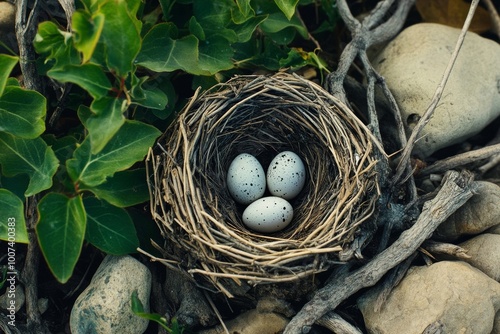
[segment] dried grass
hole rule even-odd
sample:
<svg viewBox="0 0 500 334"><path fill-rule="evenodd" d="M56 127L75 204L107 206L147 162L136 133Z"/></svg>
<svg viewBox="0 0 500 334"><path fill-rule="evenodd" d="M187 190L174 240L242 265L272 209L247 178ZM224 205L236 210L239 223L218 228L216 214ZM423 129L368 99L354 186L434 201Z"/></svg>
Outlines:
<svg viewBox="0 0 500 334"><path fill-rule="evenodd" d="M372 215L379 195L373 152L374 141L369 131L356 117L351 110L319 86L295 75L279 73L272 76L238 76L203 93L195 95L158 142L159 147L150 153L148 170L151 198L151 210L165 238L164 256L192 274L200 274L230 297L231 293L223 278L251 283L292 281L328 269L344 246L352 241L359 226ZM268 235L255 233L245 227L241 219L242 207L231 198L226 187L226 172L233 158L240 153L247 152L259 158L265 168L275 154L285 150L292 150L303 158L307 171L306 187L293 202L294 216L292 222L285 230Z"/></svg>

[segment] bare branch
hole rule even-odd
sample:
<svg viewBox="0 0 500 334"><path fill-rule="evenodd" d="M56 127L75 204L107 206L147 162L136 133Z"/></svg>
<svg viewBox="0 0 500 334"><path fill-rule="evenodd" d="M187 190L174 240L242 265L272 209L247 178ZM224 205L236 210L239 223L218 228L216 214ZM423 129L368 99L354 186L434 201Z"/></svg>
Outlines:
<svg viewBox="0 0 500 334"><path fill-rule="evenodd" d="M34 47L32 42L36 34L39 7L38 6L38 0L35 0L32 10L28 13L28 0L18 0L16 3L16 21L15 25L16 35L18 42L20 60L19 58L19 63L23 75L24 85L27 89L31 89L43 93L43 89L42 82L37 72L35 60L36 57Z"/></svg>
<svg viewBox="0 0 500 334"><path fill-rule="evenodd" d="M500 154L500 144L494 144L496 145L487 146L483 148L456 155L436 162L420 171L419 176L425 176L436 173L443 173L446 171L462 166L495 156Z"/></svg>
<svg viewBox="0 0 500 334"><path fill-rule="evenodd" d="M398 185L403 178L404 180L403 174L407 169L411 153L422 130L429 121L435 110L440 100L447 82L449 78L462 45L476 9L479 2L479 0L473 0L470 7L468 15L463 26L450 60L444 73L442 79L437 88L429 106L413 130L407 144L402 153L401 158L392 181L392 185Z"/></svg>
<svg viewBox="0 0 500 334"><path fill-rule="evenodd" d="M443 185L434 199L425 203L421 214L415 224L410 228L402 233L398 239L388 248L374 257L369 263L351 273L339 277L333 280L317 292L314 296L290 322L285 329L284 334L295 334L306 333L315 322L326 313L333 310L344 300L363 288L373 286L390 270L413 254L424 241L429 238L437 227L447 218L465 203L477 191L477 184L472 181L472 173L464 171L460 173L453 171L447 174L443 181Z"/></svg>

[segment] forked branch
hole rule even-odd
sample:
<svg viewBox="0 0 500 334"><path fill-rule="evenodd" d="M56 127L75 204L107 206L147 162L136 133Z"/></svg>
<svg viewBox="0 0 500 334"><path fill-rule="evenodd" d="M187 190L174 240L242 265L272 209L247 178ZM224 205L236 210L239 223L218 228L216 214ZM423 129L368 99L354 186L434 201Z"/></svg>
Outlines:
<svg viewBox="0 0 500 334"><path fill-rule="evenodd" d="M439 225L466 202L477 191L477 185L473 180L472 173L465 171L461 173L450 171L445 177L441 188L435 198L425 203L422 212L417 221L412 227L402 233L398 239L385 250L377 255L367 264L352 272L334 279L328 284L317 292L314 296L290 322L285 329L284 334L296 334L307 333L315 322L325 314L333 310L343 301L361 289L375 285L387 272L413 254L425 240L429 238Z"/></svg>

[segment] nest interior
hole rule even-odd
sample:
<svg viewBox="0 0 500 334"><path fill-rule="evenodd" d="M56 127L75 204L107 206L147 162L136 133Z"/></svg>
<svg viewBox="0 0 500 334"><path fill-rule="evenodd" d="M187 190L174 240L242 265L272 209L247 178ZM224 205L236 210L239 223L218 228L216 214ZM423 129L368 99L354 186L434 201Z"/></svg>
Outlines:
<svg viewBox="0 0 500 334"><path fill-rule="evenodd" d="M223 283L225 279L250 283L291 281L328 269L345 245L352 241L359 226L368 219L374 210L379 194L373 154L373 141L369 131L350 109L319 86L296 75L279 73L272 76L239 76L194 96L158 142L158 146L150 152L148 169L151 198L151 211L166 241L163 247L165 257L193 275L199 274L227 294L231 294ZM242 222L241 214L244 208L232 199L226 187L226 175L230 163L239 153L250 153L259 159L265 169L274 155L285 150L291 150L300 156L306 166L307 179L305 188L291 203L294 209L294 217L287 229L271 234L259 234L248 229Z"/></svg>

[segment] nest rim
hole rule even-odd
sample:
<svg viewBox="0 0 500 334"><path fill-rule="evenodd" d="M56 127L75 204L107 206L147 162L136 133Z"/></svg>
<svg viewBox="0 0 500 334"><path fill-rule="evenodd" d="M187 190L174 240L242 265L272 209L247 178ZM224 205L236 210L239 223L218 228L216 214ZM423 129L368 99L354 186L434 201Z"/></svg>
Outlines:
<svg viewBox="0 0 500 334"><path fill-rule="evenodd" d="M297 75L280 72L271 76L253 75L237 76L200 94L198 90L158 142L157 153L150 149L148 173L151 201L151 211L167 243L164 255L192 275L200 274L228 296L232 295L223 279L230 279L241 285L241 279L253 285L265 282L275 283L292 281L327 270L334 262L338 262L338 255L353 239L360 225L371 217L380 193L375 165L374 148L377 144L367 127L361 122L349 108L318 85ZM307 179L306 186L292 204L296 213L292 221L285 230L271 234L260 234L247 229L241 220L241 208L230 196L225 186L227 169L233 158L240 153L248 153L265 160L271 155L288 149L300 155L306 166ZM182 257L184 251L189 258Z"/></svg>

